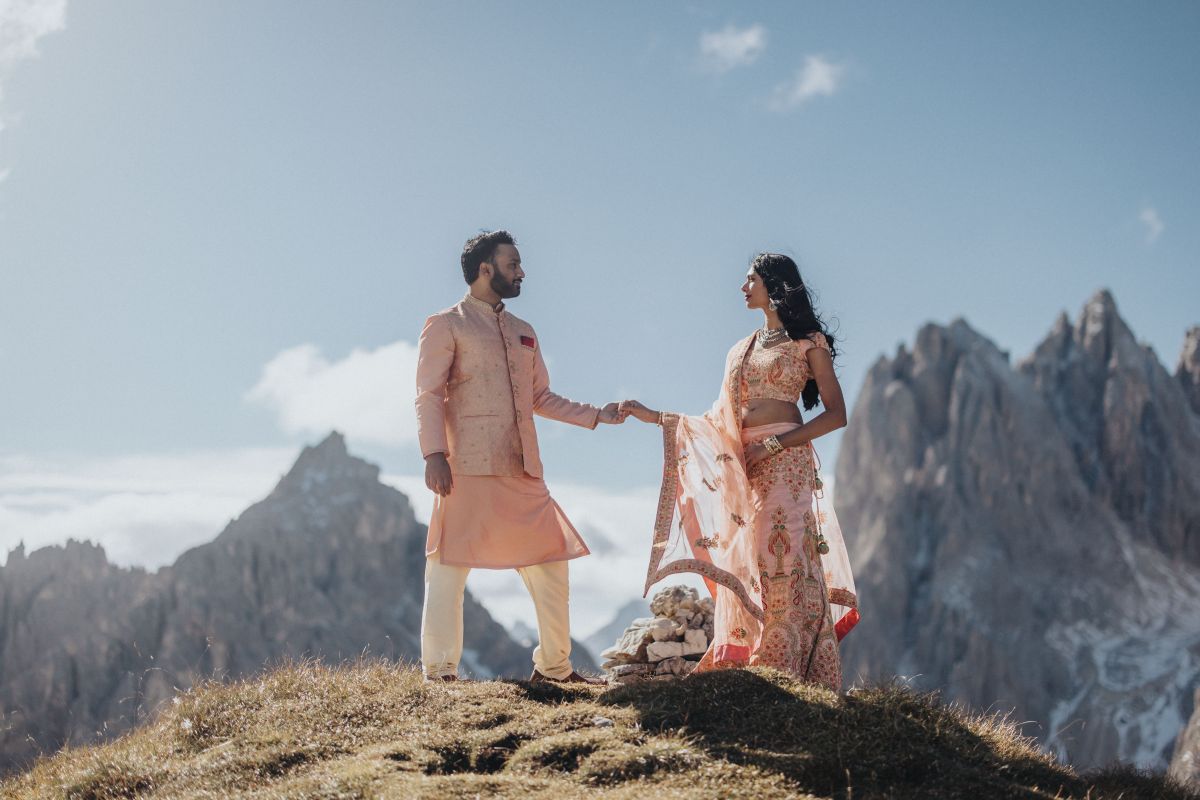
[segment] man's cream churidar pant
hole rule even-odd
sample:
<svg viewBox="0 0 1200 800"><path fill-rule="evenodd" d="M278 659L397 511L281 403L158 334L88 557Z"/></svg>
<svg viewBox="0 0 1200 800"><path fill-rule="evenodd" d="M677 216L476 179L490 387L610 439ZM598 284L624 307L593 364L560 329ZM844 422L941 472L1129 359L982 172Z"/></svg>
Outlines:
<svg viewBox="0 0 1200 800"><path fill-rule="evenodd" d="M465 583L471 567L441 564L436 553L428 556L425 575L425 591L421 635L421 660L426 675L433 678L456 674L463 647L463 607ZM533 651L533 662L538 671L551 679L562 679L571 675L568 592L568 561L560 560L517 568L534 602L540 643Z"/></svg>

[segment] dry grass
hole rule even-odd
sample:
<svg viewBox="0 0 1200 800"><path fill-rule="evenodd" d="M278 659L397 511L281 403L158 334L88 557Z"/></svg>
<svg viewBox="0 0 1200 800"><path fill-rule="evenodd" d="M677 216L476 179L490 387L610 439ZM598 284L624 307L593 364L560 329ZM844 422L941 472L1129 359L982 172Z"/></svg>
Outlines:
<svg viewBox="0 0 1200 800"><path fill-rule="evenodd" d="M376 659L334 668L312 661L284 664L257 678L231 683L206 682L182 694L150 724L110 744L65 749L0 785L0 796L16 798L331 798L620 797L705 798L754 796L864 798L1196 798L1161 777L1118 769L1081 777L1043 755L1009 723L998 717L973 716L896 686L879 686L842 697L764 669L702 674L680 682L611 689L505 682L429 684L415 670Z"/></svg>

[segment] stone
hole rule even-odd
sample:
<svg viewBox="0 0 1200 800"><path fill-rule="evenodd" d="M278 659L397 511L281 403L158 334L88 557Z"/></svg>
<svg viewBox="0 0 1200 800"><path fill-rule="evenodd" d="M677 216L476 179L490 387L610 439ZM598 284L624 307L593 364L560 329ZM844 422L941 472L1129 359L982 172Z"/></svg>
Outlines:
<svg viewBox="0 0 1200 800"><path fill-rule="evenodd" d="M608 661L633 661L642 659L641 651L645 643L651 639L649 626L639 626L638 623L642 620L635 620L634 624L626 630L617 643L601 654L602 658ZM648 624L654 620L647 620Z"/></svg>
<svg viewBox="0 0 1200 800"><path fill-rule="evenodd" d="M662 675L681 676L688 674L695 668L695 662L689 661L679 657L672 657L660 661L653 671L656 676Z"/></svg>
<svg viewBox="0 0 1200 800"><path fill-rule="evenodd" d="M669 619L655 619L653 625L648 628L648 632L655 642L664 641L676 637L676 627Z"/></svg>
<svg viewBox="0 0 1200 800"><path fill-rule="evenodd" d="M653 664L645 663L629 663L617 667L610 670L611 674L617 677L646 674L652 672L654 668Z"/></svg>
<svg viewBox="0 0 1200 800"><path fill-rule="evenodd" d="M686 600L691 600L694 604L698 599L698 593L694 588L679 585L664 588L656 593L650 604L651 611L656 617L673 618L680 603Z"/></svg>
<svg viewBox="0 0 1200 800"><path fill-rule="evenodd" d="M590 652L599 654L617 641L625 631L641 618L647 618L650 614L648 602L641 598L636 598L618 608L610 620L585 638L583 642Z"/></svg>
<svg viewBox="0 0 1200 800"><path fill-rule="evenodd" d="M664 641L662 642L653 642L647 646L647 659L652 662L657 662L663 659L683 655L683 643L677 642Z"/></svg>
<svg viewBox="0 0 1200 800"><path fill-rule="evenodd" d="M703 630L695 629L690 629L686 632L682 655L700 654L704 653L708 648L708 639Z"/></svg>

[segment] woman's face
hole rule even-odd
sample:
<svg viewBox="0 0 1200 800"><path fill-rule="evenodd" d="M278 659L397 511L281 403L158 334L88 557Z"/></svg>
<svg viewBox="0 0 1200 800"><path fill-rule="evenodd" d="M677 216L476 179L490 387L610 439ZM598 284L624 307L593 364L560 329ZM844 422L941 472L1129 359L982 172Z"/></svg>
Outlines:
<svg viewBox="0 0 1200 800"><path fill-rule="evenodd" d="M762 279L752 267L747 273L745 282L741 288L747 307L753 309L764 309L768 307L769 299L767 291Z"/></svg>

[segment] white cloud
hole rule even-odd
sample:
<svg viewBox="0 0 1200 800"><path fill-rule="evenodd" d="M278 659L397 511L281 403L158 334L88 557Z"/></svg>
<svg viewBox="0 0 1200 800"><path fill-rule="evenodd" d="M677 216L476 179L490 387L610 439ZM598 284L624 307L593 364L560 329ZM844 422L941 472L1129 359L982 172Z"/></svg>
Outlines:
<svg viewBox="0 0 1200 800"><path fill-rule="evenodd" d="M18 60L34 57L38 54L37 44L39 39L46 35L65 28L66 0L0 0L0 67L5 67Z"/></svg>
<svg viewBox="0 0 1200 800"><path fill-rule="evenodd" d="M0 559L6 560L8 551L23 541L27 552L73 538L102 544L110 561L125 566L139 565L151 569L168 564L188 548L212 540L233 517L267 494L296 457L294 448L248 448L163 455L139 455L115 457L0 458Z"/></svg>
<svg viewBox="0 0 1200 800"><path fill-rule="evenodd" d="M38 55L38 42L42 37L65 28L66 20L66 0L0 0L0 103L3 101L4 83L10 70L15 63ZM0 104L0 131L3 132L6 113ZM0 183L8 177L8 169L0 170Z"/></svg>
<svg viewBox="0 0 1200 800"><path fill-rule="evenodd" d="M1139 213L1139 219L1146 228L1146 242L1149 244L1154 244L1165 229L1165 225L1162 221L1157 210L1154 207L1146 205Z"/></svg>
<svg viewBox="0 0 1200 800"><path fill-rule="evenodd" d="M188 548L212 541L230 520L266 495L297 458L295 448L248 448L159 455L39 458L0 456L0 564L17 544L23 541L27 553L44 546L65 543L68 538L100 543L112 563L153 569L171 563ZM642 593L657 502L658 486L619 492L579 484L550 482L551 492L586 539L598 545L597 534L607 541L607 546L571 563L571 620L575 636L580 639L608 621L617 608ZM472 570L469 588L505 626L519 620L535 625L535 615L525 587L514 570ZM382 480L408 496L419 521L428 522L433 498L420 476L384 474ZM670 580L702 588L701 580L683 578Z"/></svg>
<svg viewBox="0 0 1200 800"><path fill-rule="evenodd" d="M732 25L715 32L706 32L701 35L699 43L702 58L704 63L708 68L717 72L725 72L740 66L745 66L754 62L766 48L767 34L766 28L759 23L749 27L740 29Z"/></svg>
<svg viewBox="0 0 1200 800"><path fill-rule="evenodd" d="M373 350L356 349L339 361L328 361L314 345L305 344L282 351L266 364L256 385L245 395L245 399L274 411L282 428L289 433L323 435L335 428L352 440L395 446L416 442L416 423L413 405L417 351L414 345L400 340Z"/></svg>
<svg viewBox="0 0 1200 800"><path fill-rule="evenodd" d="M839 90L844 72L844 66L831 63L819 55L811 55L806 57L804 65L799 69L793 79L777 86L774 90L768 104L772 110L781 112L795 109L816 96L832 96Z"/></svg>

